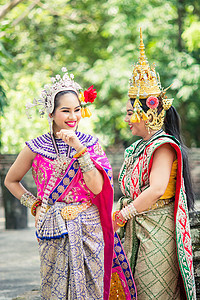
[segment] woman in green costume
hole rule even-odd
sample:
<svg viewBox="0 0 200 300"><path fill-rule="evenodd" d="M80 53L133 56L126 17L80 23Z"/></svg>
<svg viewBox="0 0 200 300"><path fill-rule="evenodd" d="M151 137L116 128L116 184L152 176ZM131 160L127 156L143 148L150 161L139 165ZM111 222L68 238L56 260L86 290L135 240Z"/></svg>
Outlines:
<svg viewBox="0 0 200 300"><path fill-rule="evenodd" d="M124 196L119 201L119 210L115 213L113 222L115 231L121 227L121 237L125 237L124 248L131 267L136 285L138 300L155 299L163 300L172 299L196 299L193 269L191 240L188 213L188 209L194 209L194 198L192 190L186 150L181 140L179 126L179 117L172 103L173 99L167 99L165 90L161 89L161 85L154 68L149 66L145 55L142 34L140 32L140 55L138 63L134 67L133 74L130 80L129 97L127 105L127 114L125 120L129 125L132 134L142 138L134 143L125 150L125 158L119 176L119 182L121 190Z"/></svg>

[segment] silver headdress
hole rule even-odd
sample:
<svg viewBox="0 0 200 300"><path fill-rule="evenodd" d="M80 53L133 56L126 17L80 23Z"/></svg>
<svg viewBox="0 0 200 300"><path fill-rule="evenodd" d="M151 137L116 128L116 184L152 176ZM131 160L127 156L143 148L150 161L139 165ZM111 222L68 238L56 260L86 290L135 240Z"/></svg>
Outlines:
<svg viewBox="0 0 200 300"><path fill-rule="evenodd" d="M40 105L42 109L39 109L40 116L43 116L46 111L51 133L53 133L52 126L53 119L50 114L54 111L55 97L59 92L72 90L76 93L81 104L81 114L83 118L92 116L88 106L96 100L97 94L96 89L93 88L93 85L88 88L87 90L83 91L81 86L73 80L74 76L73 74L68 75L67 68L64 67L61 69L64 74L63 77L57 75L51 79L53 84L51 85L45 85L38 100L34 99L32 103L26 103L26 111L28 118L31 118L29 111L30 108Z"/></svg>
<svg viewBox="0 0 200 300"><path fill-rule="evenodd" d="M51 78L51 80L53 84L51 85L45 85L43 90L42 91L39 100L35 99L34 98L33 103L27 103L26 106L26 112L28 116L28 118L32 118L31 117L29 113L29 109L34 107L35 106L42 106L39 110L40 115L43 116L46 111L51 133L52 131L52 118L48 115L53 112L54 108L54 101L55 97L59 92L68 90L72 90L77 93L78 98L82 88L78 83L77 83L73 80L74 76L73 73L69 75L67 69L64 67L61 69L64 74L62 78L60 75L56 75L56 76Z"/></svg>

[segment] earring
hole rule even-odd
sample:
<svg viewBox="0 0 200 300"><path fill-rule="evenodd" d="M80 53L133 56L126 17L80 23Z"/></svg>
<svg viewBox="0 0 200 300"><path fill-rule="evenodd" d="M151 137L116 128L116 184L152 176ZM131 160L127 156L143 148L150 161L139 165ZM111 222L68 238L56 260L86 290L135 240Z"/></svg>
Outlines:
<svg viewBox="0 0 200 300"><path fill-rule="evenodd" d="M145 126L148 132L148 134L151 134L151 131L149 127L149 121L147 121L149 120L145 121Z"/></svg>
<svg viewBox="0 0 200 300"><path fill-rule="evenodd" d="M48 121L50 129L50 133L53 134L53 117L49 115L48 117Z"/></svg>

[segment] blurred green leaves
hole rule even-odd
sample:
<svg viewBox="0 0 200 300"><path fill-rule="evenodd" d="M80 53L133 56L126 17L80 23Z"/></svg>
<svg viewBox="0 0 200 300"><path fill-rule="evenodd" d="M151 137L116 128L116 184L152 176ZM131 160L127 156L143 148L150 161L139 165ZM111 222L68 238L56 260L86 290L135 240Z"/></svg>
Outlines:
<svg viewBox="0 0 200 300"><path fill-rule="evenodd" d="M81 130L92 132L99 136L104 146L121 144L128 145L132 139L127 127L123 120L125 115L129 77L132 71L132 65L137 61L139 54L139 28L142 27L146 53L149 63L156 62L156 69L160 74L163 87L167 87L173 82L173 87L168 92L168 97L175 97L175 104L181 116L185 139L188 146L200 146L200 138L198 132L200 121L199 117L200 97L198 89L200 81L199 55L200 9L199 2L195 0L184 1L176 0L165 1L155 0L134 1L130 0L85 0L81 1L73 0L50 0L32 1L22 1L1 19L0 48L0 72L2 76L0 83L0 103L1 113L4 105L4 111L1 120L1 152L16 153L22 148L25 140L33 138L47 131L48 127L46 119L40 119L33 108L33 119L27 120L25 113L25 103L39 96L42 88L46 83L50 83L50 77L60 72L62 66L66 66L80 84L87 89L93 83L98 92L98 97L90 120L82 120ZM8 1L1 1L1 6L5 5ZM181 40L182 47L177 43ZM5 106L7 97L8 106Z"/></svg>

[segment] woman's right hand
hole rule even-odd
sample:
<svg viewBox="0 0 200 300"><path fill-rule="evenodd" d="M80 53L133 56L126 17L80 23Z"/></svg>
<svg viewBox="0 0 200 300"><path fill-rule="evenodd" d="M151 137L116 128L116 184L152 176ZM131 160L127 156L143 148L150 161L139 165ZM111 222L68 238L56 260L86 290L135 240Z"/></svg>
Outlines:
<svg viewBox="0 0 200 300"><path fill-rule="evenodd" d="M37 206L39 207L36 207L36 211L35 220L35 226L37 229L37 225L40 213L41 209L41 206Z"/></svg>
<svg viewBox="0 0 200 300"><path fill-rule="evenodd" d="M76 151L82 147L84 147L82 143L80 141L78 137L75 132L76 131L64 129L61 129L60 131L56 133L56 136L61 139L67 144L75 149Z"/></svg>

